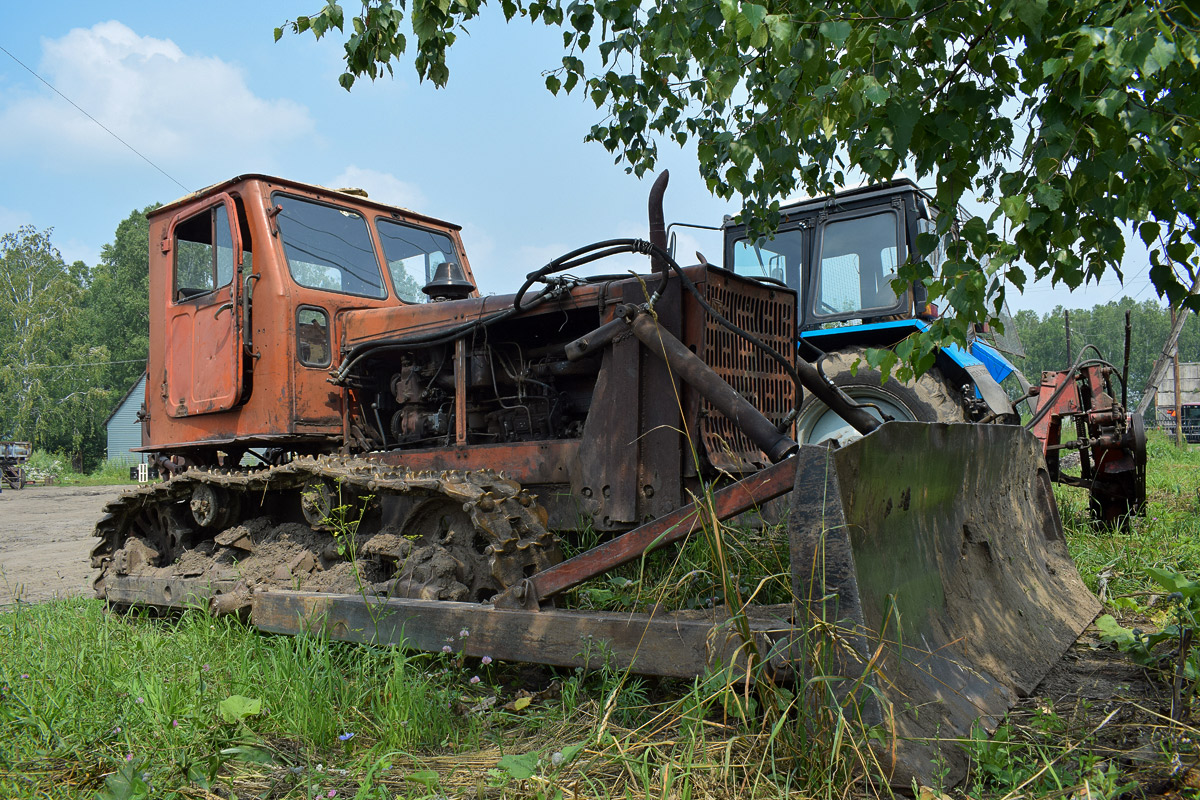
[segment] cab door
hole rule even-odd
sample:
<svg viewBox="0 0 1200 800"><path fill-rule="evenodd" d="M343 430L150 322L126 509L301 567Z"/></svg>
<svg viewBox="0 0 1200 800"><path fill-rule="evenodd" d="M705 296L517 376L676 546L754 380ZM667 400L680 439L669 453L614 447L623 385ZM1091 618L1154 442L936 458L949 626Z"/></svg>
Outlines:
<svg viewBox="0 0 1200 800"><path fill-rule="evenodd" d="M235 205L228 193L213 197L214 202L199 210L187 210L173 221L162 247L171 251L172 277L172 294L167 316L167 356L166 373L168 415L177 418L229 410L239 403L242 391L243 348L241 342L239 276L244 258L238 225L230 223L237 219Z"/></svg>

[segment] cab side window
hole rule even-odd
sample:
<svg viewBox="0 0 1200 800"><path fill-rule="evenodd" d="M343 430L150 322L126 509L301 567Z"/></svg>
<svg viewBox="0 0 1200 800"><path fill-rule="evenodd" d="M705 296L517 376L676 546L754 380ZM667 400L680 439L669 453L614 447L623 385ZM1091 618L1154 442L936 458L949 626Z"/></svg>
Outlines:
<svg viewBox="0 0 1200 800"><path fill-rule="evenodd" d="M174 252L175 256L174 273L175 299L178 302L225 287L230 284L233 278L235 261L231 229L225 204L219 204L177 224L174 231L175 241Z"/></svg>
<svg viewBox="0 0 1200 800"><path fill-rule="evenodd" d="M308 306L301 306L297 313L297 356L302 365L314 367L328 367L331 362L331 354L328 315L324 309Z"/></svg>

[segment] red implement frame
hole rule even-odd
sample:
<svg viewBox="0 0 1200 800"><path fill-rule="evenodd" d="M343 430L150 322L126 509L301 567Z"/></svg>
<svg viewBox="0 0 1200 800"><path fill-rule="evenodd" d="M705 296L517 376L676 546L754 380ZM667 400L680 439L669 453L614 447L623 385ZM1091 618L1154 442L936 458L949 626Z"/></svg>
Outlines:
<svg viewBox="0 0 1200 800"><path fill-rule="evenodd" d="M1043 372L1040 385L1030 391L1037 399L1031 432L1041 442L1051 479L1057 482L1089 489L1093 519L1102 523L1119 523L1144 511L1146 448L1144 429L1140 415L1126 410L1114 398L1111 385L1112 367L1093 365L1057 372ZM1080 453L1080 473L1079 477L1062 473L1061 451L1074 449ZM1063 442L1063 422L1073 418L1076 437L1069 441Z"/></svg>

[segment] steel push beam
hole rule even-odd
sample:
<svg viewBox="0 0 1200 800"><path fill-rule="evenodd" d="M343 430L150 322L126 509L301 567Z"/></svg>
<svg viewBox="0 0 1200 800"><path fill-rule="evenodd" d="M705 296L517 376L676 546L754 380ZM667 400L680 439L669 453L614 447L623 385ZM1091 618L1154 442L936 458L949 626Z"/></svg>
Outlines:
<svg viewBox="0 0 1200 800"><path fill-rule="evenodd" d="M739 675L745 675L747 650L740 634L723 612L681 615L662 613L631 613L549 610L544 611L506 610L475 603L372 598L311 592L275 591L255 594L250 621L261 630L285 634L315 633L339 640L362 643L402 645L427 652L440 652L446 647L467 656L570 667L627 669L642 674L689 678L714 670L731 668ZM759 608L750 626L758 652L774 656L768 670L778 679L790 676L790 664L786 654L786 638L791 632L789 606Z"/></svg>

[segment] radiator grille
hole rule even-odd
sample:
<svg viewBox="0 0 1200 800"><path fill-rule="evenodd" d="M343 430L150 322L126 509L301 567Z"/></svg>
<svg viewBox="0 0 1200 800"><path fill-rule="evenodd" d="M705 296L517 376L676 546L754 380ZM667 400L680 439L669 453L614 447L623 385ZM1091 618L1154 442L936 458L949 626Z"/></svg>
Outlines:
<svg viewBox="0 0 1200 800"><path fill-rule="evenodd" d="M724 328L706 314L703 346L704 358L710 367L770 420L778 425L795 404L796 386L777 362L736 334ZM755 282L710 272L704 287L706 301L731 323L753 334L770 347L794 363L797 337L794 297L790 292L778 290ZM706 401L701 399L702 415L699 431L710 461L718 469L736 473L756 470L769 463L767 457L729 420Z"/></svg>

